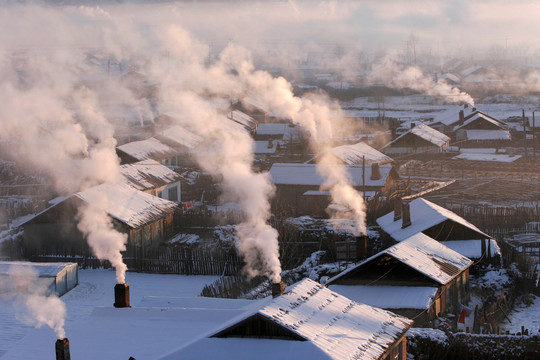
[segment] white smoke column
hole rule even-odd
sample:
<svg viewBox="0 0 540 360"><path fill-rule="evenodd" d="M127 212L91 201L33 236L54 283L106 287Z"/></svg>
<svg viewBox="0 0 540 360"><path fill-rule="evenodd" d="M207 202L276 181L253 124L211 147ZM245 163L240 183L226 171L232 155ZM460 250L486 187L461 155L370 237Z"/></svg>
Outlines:
<svg viewBox="0 0 540 360"><path fill-rule="evenodd" d="M295 96L292 91L292 86L283 78L273 78L269 73L262 71L255 71L248 57L237 46L229 46L222 55L222 61L227 63L237 71L241 80L245 83L246 91L254 96L257 100L266 105L278 116L291 119L295 123L301 125L308 134L310 145L314 152L322 156L316 156L317 162L317 170L325 179L323 186L330 189L331 196L335 202L348 207L353 212L354 228L355 235L365 234L365 206L362 195L351 186L351 180L345 166L338 164L330 164L328 160L324 155L330 146L334 131L332 124L331 113L332 108L338 110L340 106L331 103L327 96L316 94L308 94L300 98Z"/></svg>
<svg viewBox="0 0 540 360"><path fill-rule="evenodd" d="M389 54L373 67L367 83L377 84L381 84L389 87L404 88L406 87L424 94L444 99L445 102L452 103L466 103L474 105L474 99L467 93L449 85L445 81L440 79L436 82L430 77L424 74L420 68L416 66L405 66L401 65L394 59L397 55Z"/></svg>
<svg viewBox="0 0 540 360"><path fill-rule="evenodd" d="M84 205L79 208L79 219L78 228L85 236L89 245L96 256L102 260L108 260L115 269L117 283L121 284L125 283L125 274L128 268L123 261L121 251L126 250L127 235L119 232L114 229L111 219L103 210L93 205ZM102 199L102 203L108 200Z"/></svg>
<svg viewBox="0 0 540 360"><path fill-rule="evenodd" d="M39 282L39 277L37 271L33 268L24 266L24 267L14 265L9 268L8 272L14 291L20 291L15 296L18 301L15 302L16 314L17 319L25 324L39 328L45 325L54 330L58 339L62 339L66 337L64 327L66 312L66 308L64 302L55 295L48 293L48 289L43 284Z"/></svg>

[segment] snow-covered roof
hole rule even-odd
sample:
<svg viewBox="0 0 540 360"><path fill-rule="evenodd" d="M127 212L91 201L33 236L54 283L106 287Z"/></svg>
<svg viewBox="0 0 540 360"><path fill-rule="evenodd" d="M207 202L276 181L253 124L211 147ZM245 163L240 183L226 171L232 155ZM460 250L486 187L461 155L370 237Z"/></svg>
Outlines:
<svg viewBox="0 0 540 360"><path fill-rule="evenodd" d="M198 146L203 141L202 137L195 134L186 128L178 125L169 128L163 131L162 134L156 136L159 140L161 137L165 137L164 141L168 140L175 144L185 147L192 150Z"/></svg>
<svg viewBox="0 0 540 360"><path fill-rule="evenodd" d="M277 141L270 142L266 140L261 140L263 141L255 141L254 153L257 154L273 154L276 152L278 143Z"/></svg>
<svg viewBox="0 0 540 360"><path fill-rule="evenodd" d="M484 233L474 225L464 219L451 211L422 198L417 198L409 203L410 213L411 225L402 229L402 219L394 221L394 213L393 211L381 217L376 220L382 230L391 236L394 240L399 241L405 240L413 235L426 230L447 220L453 221L479 233L479 238L492 238Z"/></svg>
<svg viewBox="0 0 540 360"><path fill-rule="evenodd" d="M232 111L227 113L227 117L231 120L232 120L242 125L248 129L253 130L255 130L257 126L257 122L250 116L238 110L234 110Z"/></svg>
<svg viewBox="0 0 540 360"><path fill-rule="evenodd" d="M142 191L159 187L179 181L181 177L179 174L165 166L153 160L145 160L134 163L122 165L120 167L120 171L124 178L126 184L138 190Z"/></svg>
<svg viewBox="0 0 540 360"><path fill-rule="evenodd" d="M510 163L519 159L523 156L521 155L494 154L492 153L475 153L465 152L467 153L462 153L452 158L457 160L480 161L499 162L506 163Z"/></svg>
<svg viewBox="0 0 540 360"><path fill-rule="evenodd" d="M388 156L380 152L367 144L362 142L350 145L344 145L330 149L329 152L345 164L350 165L362 165L363 157L365 157L365 163L370 164L374 163L385 164L391 163L393 160Z"/></svg>
<svg viewBox="0 0 540 360"><path fill-rule="evenodd" d="M461 71L460 74L465 77L470 75L474 73L483 68L483 66L479 65L473 65L475 66L471 66Z"/></svg>
<svg viewBox="0 0 540 360"><path fill-rule="evenodd" d="M299 130L297 126L294 126L287 123L260 123L257 127L256 134L260 136L268 136L279 137L284 140L291 140L299 138Z"/></svg>
<svg viewBox="0 0 540 360"><path fill-rule="evenodd" d="M420 123L416 125L408 131L404 133L392 141L382 147L383 149L388 147L402 138L408 134L412 134L439 147L445 145L450 139L449 137L442 133L432 128L425 124Z"/></svg>
<svg viewBox="0 0 540 360"><path fill-rule="evenodd" d="M443 245L439 242L422 233L418 233L382 251L363 261L357 265L344 271L330 280L329 284L333 283L337 280L352 273L356 272L367 264L383 255L388 255L411 268L423 274L441 285L445 285L466 269L473 263L470 259Z"/></svg>
<svg viewBox="0 0 540 360"><path fill-rule="evenodd" d="M125 153L138 160L148 160L146 159L161 160L166 159L176 155L177 151L171 147L161 142L155 138L150 138L145 140L131 142L117 147L117 149Z"/></svg>
<svg viewBox="0 0 540 360"><path fill-rule="evenodd" d="M490 116L479 111L478 111L471 116L465 119L465 121L461 124L456 125L453 130L456 131L471 124L475 122L475 121L484 120L502 129L506 129L506 124Z"/></svg>
<svg viewBox="0 0 540 360"><path fill-rule="evenodd" d="M459 121L459 112L456 112L455 109L451 109L444 112L435 116L433 120L427 123L429 125L433 125L439 123L443 124L447 126L451 126ZM472 105L467 105L467 107L462 107L458 110L463 110L465 119L470 116L477 111Z"/></svg>
<svg viewBox="0 0 540 360"><path fill-rule="evenodd" d="M320 186L324 184L324 179L318 172L315 164L280 163L279 163L274 163L270 170L273 183L279 185L297 185ZM390 165L381 165L380 170L381 177L377 180L371 180L372 166L365 166L365 174L366 186L381 187L386 183L386 180L392 168ZM363 166L350 165L345 167L349 174L352 186L358 187L363 185L362 180ZM336 168L342 166L340 165L335 165Z"/></svg>
<svg viewBox="0 0 540 360"><path fill-rule="evenodd" d="M366 285L345 285L333 284L328 287L334 291L354 301L376 307L387 309L415 309L424 310L430 307L436 296L438 289L437 287L407 286L393 286L385 285L381 286L377 285L372 286Z"/></svg>
<svg viewBox="0 0 540 360"><path fill-rule="evenodd" d="M61 272L65 269L74 266L78 265L74 263L54 262L48 263L31 262L19 261L0 261L0 275L20 274L20 275L32 273L36 273L40 277L55 277Z"/></svg>
<svg viewBox="0 0 540 360"><path fill-rule="evenodd" d="M231 321L215 332L213 336L207 337L171 353L162 359L194 359L209 358L219 353L222 359L256 358L261 359L292 358L341 359L351 358L358 359L378 359L398 340L402 337L412 324L411 320L387 311L352 301L309 279L305 279L287 289L286 294L276 297L259 310L245 314ZM230 330L255 317L260 318L294 337L288 341L272 338L230 336L225 338Z"/></svg>
<svg viewBox="0 0 540 360"><path fill-rule="evenodd" d="M161 218L165 217L174 211L177 206L174 202L159 198L123 185L105 183L98 186L90 188L75 194L76 197L106 212L108 215L133 228L137 228Z"/></svg>
<svg viewBox="0 0 540 360"><path fill-rule="evenodd" d="M257 110L263 113L268 113L269 111L267 107L263 105L252 97L245 97L240 100L242 104L248 108L252 108L249 110Z"/></svg>
<svg viewBox="0 0 540 360"><path fill-rule="evenodd" d="M445 246L465 256L472 259L478 259L483 256L482 247L482 240L454 240L450 241L444 241L440 243ZM494 257L498 255L501 255L501 251L497 243L494 239L489 239L490 244L489 246L491 251L489 256ZM487 243L483 243L487 250Z"/></svg>
<svg viewBox="0 0 540 360"><path fill-rule="evenodd" d="M475 129L471 130L462 130L465 132L467 140L511 140L511 133L507 130L480 130Z"/></svg>

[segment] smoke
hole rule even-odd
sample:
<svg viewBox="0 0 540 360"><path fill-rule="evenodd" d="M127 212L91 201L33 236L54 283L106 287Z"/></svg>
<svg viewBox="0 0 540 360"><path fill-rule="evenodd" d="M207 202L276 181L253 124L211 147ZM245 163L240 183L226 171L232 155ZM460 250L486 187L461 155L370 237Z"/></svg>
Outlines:
<svg viewBox="0 0 540 360"><path fill-rule="evenodd" d="M64 327L66 312L66 308L64 302L55 295L50 294L46 284L40 280L37 270L29 266L19 266L13 265L8 269L9 277L16 300L14 304L16 312L17 319L25 324L39 328L45 325L55 331L57 338L62 339L66 337Z"/></svg>
<svg viewBox="0 0 540 360"><path fill-rule="evenodd" d="M113 227L111 219L102 209L108 199L104 198L100 200L102 206L97 207L95 204L82 205L79 209L79 222L77 226L80 231L84 234L90 247L98 258L108 260L115 269L117 283L121 284L125 283L125 273L128 267L124 264L121 252L126 249L125 245L127 241L127 235L116 231Z"/></svg>
<svg viewBox="0 0 540 360"><path fill-rule="evenodd" d="M409 88L427 95L431 95L448 103L466 103L474 105L474 99L468 94L455 87L450 86L443 80L434 81L430 76L425 75L419 67L401 65L395 60L394 55L388 55L374 66L367 82L373 84L382 84L386 86L400 88Z"/></svg>

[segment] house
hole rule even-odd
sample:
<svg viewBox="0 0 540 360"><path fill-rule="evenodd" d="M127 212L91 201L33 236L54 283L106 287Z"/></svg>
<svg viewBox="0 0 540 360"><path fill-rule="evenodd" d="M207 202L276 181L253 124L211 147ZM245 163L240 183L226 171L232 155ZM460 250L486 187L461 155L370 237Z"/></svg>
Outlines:
<svg viewBox="0 0 540 360"><path fill-rule="evenodd" d="M77 228L79 209L86 204L94 205L109 215L116 230L127 235L127 245L137 248L156 246L168 240L173 230L173 214L177 208L176 203L136 190L128 186L116 184L105 183L98 186L84 190L71 196L60 198L51 206L20 225L24 230L23 237L24 251L27 256L48 254L46 253L79 255L87 252L87 246L83 235Z"/></svg>
<svg viewBox="0 0 540 360"><path fill-rule="evenodd" d="M406 333L413 321L387 311L352 301L309 279L305 279L291 286L285 294L267 300L257 307L238 316L196 341L181 347L165 356L161 360L218 358L223 359L274 359L278 358L327 359L406 359Z"/></svg>
<svg viewBox="0 0 540 360"><path fill-rule="evenodd" d="M137 190L177 203L181 203L181 175L154 160L144 160L135 163L125 164L120 166L120 171L124 178L125 184L132 187Z"/></svg>
<svg viewBox="0 0 540 360"><path fill-rule="evenodd" d="M191 166L194 162L193 157L196 152L198 147L203 143L203 138L190 130L187 127L176 125L167 128L154 136L158 140L162 143L172 148L176 151L175 157L167 165L174 168L178 166Z"/></svg>
<svg viewBox="0 0 540 360"><path fill-rule="evenodd" d="M169 165L173 164L177 154L175 149L163 143L154 137L145 140L135 141L121 145L116 147L117 156L121 159L121 164L131 163L149 159L154 160L162 164Z"/></svg>
<svg viewBox="0 0 540 360"><path fill-rule="evenodd" d="M417 198L409 202L405 197L404 200L396 199L394 211L381 217L376 220L381 229L386 235L389 242L400 242L418 233L422 233L440 242L451 249L471 259L499 264L501 253L496 240L479 229L475 226L451 211L422 198Z"/></svg>
<svg viewBox="0 0 540 360"><path fill-rule="evenodd" d="M254 99L250 97L246 97L241 99L234 101L231 105L228 110L229 111L237 110L243 113L248 115L258 123L264 123L268 122L270 116L270 112L267 107L263 105Z"/></svg>
<svg viewBox="0 0 540 360"><path fill-rule="evenodd" d="M437 116L432 120L425 123L429 126L444 134L451 134L459 121L464 121L464 119L468 118L478 111L473 105L466 104L458 111L454 110L449 110Z"/></svg>
<svg viewBox="0 0 540 360"><path fill-rule="evenodd" d="M275 199L276 203L286 204L292 208L296 214L291 214L294 216L306 214L305 200L304 196L308 194L313 195L313 191L328 191L330 187L325 185L325 179L318 173L316 164L280 163L274 163L269 171L272 183L276 186L276 195ZM360 192L372 193L379 192L389 182L394 181L400 177L394 167L390 165L379 165L375 163L370 166L366 166L350 165L345 167L349 175L350 183L353 188ZM331 165L337 170L342 168L342 165Z"/></svg>
<svg viewBox="0 0 540 360"><path fill-rule="evenodd" d="M355 301L386 309L415 320L415 325L425 325L438 316L451 312L459 311L459 304L469 302L469 269L473 262L466 257L450 249L439 242L421 233L418 233L376 254L355 266L346 270L328 281L327 285L330 289Z"/></svg>
<svg viewBox="0 0 540 360"><path fill-rule="evenodd" d="M326 159L330 158L334 162L338 164L351 165L363 165L363 163L367 165L377 163L380 165L393 163L393 159L363 142L359 142L355 144L338 146L326 151L325 153L319 156L326 156ZM306 162L312 164L316 162L316 157Z"/></svg>
<svg viewBox="0 0 540 360"><path fill-rule="evenodd" d="M249 115L239 110L233 110L228 112L227 112L226 116L228 119L233 121L241 125L246 128L247 131L251 133L255 133L257 129L257 123L255 119Z"/></svg>
<svg viewBox="0 0 540 360"><path fill-rule="evenodd" d="M76 263L44 263L17 261L0 261L0 294L7 292L25 292L38 293L42 295L55 294L60 297L78 285L78 267ZM30 286L37 286L39 289L29 289Z"/></svg>
<svg viewBox="0 0 540 360"><path fill-rule="evenodd" d="M438 153L443 151L445 146L449 145L450 138L444 134L426 125L421 123L416 126L413 122L411 129L404 133L385 145L380 150L387 155L404 155L420 153Z"/></svg>

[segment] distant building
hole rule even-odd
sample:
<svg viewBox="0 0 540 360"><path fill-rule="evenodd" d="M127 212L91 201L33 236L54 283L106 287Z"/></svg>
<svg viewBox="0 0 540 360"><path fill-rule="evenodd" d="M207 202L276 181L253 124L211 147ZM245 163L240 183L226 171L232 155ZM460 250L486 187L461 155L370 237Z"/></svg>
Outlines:
<svg viewBox="0 0 540 360"><path fill-rule="evenodd" d="M326 156L326 160L331 159L336 163L347 165L363 165L363 163L370 165L377 162L380 165L393 163L393 159L363 142L360 142L355 144L338 146L329 150L320 156ZM306 163L312 164L316 162L316 157Z"/></svg>
<svg viewBox="0 0 540 360"><path fill-rule="evenodd" d="M172 164L178 152L173 148L163 143L155 138L149 138L149 139L127 143L116 148L117 155L121 160L121 164L127 164L149 159L154 160L162 164L167 165Z"/></svg>
<svg viewBox="0 0 540 360"><path fill-rule="evenodd" d="M388 155L404 155L422 153L434 153L443 152L444 148L449 145L450 137L424 124L420 124L416 125L412 124L412 128L381 148L382 152Z"/></svg>

